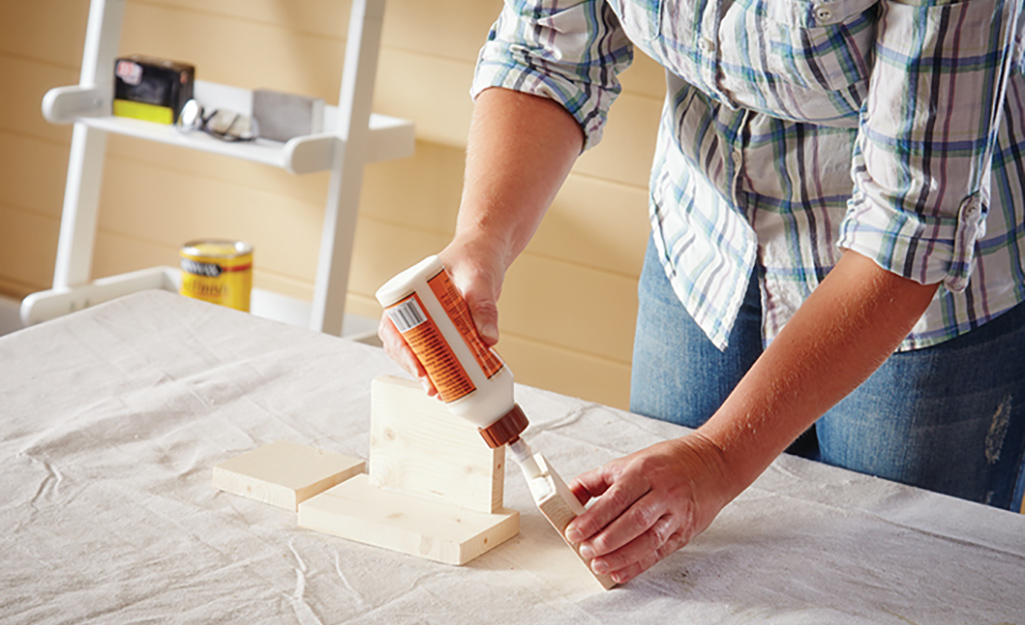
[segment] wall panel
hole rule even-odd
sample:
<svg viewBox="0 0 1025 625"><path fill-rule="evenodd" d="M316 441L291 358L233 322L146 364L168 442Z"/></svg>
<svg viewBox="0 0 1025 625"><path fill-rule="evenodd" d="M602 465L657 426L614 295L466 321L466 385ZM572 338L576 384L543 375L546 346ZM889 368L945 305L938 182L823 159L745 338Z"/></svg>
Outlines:
<svg viewBox="0 0 1025 625"><path fill-rule="evenodd" d="M531 244L510 273L501 301L502 352L522 382L614 405L626 406L636 282L647 234L646 185L664 87L663 71L641 54L622 78L624 93L613 110L604 143L581 158ZM413 119L417 126L417 153L413 158L370 166L365 177L350 280L349 310L372 318L380 313L372 292L391 275L444 246L452 232L461 191L463 155L472 104L467 94L477 53L501 5L501 0L388 0L374 111ZM256 245L256 285L296 297L311 298L328 175L296 176L260 165L114 136L109 139L93 275L102 276L159 264L175 264L179 245L189 238L221 235L249 239ZM0 72L6 88L0 91L0 291L18 296L48 286L52 276L71 126L52 126L41 117L40 101L48 88L77 82L89 3L85 0L35 0L0 3ZM335 104L339 90L349 3L336 0L128 0L120 49L193 62L201 79L312 94Z"/></svg>
<svg viewBox="0 0 1025 625"><path fill-rule="evenodd" d="M41 285L50 283L54 268L54 262L57 246L57 234L59 227L59 219L53 216L8 205L0 201L0 273L4 282L13 285L13 290L9 295L21 297Z"/></svg>
<svg viewBox="0 0 1025 625"><path fill-rule="evenodd" d="M499 348L500 354L514 372L516 382L540 388L553 389L566 395L583 398L596 403L626 408L628 404L630 373L630 364L607 360L561 348L512 334L506 333Z"/></svg>
<svg viewBox="0 0 1025 625"><path fill-rule="evenodd" d="M37 139L30 136L0 131L0 201L27 210L59 218L63 199L69 149L67 145Z"/></svg>
<svg viewBox="0 0 1025 625"><path fill-rule="evenodd" d="M57 126L47 123L41 112L41 102L46 92L51 88L63 85L76 83L78 79L78 71L41 62L30 58L16 57L0 54L0 74L4 81L4 88L0 90L0 129L14 134L25 135L57 143L70 144L70 126Z"/></svg>

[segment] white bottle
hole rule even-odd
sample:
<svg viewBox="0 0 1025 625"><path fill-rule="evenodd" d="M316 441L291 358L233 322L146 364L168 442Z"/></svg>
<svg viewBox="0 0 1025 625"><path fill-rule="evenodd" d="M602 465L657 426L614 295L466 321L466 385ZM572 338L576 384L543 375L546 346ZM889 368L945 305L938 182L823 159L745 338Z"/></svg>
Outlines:
<svg viewBox="0 0 1025 625"><path fill-rule="evenodd" d="M529 478L540 474L529 447L519 437L529 424L526 416L514 401L512 373L495 351L485 344L478 333L467 304L436 255L431 256L394 277L377 290L376 296L388 316L423 366L442 399L453 413L474 423L489 446L493 448L508 444L514 458Z"/></svg>

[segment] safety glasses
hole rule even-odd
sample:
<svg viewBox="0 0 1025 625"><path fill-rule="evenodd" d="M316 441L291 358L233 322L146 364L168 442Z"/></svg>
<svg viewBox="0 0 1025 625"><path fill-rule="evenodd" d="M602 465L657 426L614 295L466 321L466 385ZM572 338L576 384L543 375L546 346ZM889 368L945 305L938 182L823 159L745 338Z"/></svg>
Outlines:
<svg viewBox="0 0 1025 625"><path fill-rule="evenodd" d="M252 141L258 137L258 130L256 120L249 116L234 111L218 109L207 112L196 100L191 99L183 106L178 119L177 126L181 131L186 132L200 130L218 139L231 142Z"/></svg>

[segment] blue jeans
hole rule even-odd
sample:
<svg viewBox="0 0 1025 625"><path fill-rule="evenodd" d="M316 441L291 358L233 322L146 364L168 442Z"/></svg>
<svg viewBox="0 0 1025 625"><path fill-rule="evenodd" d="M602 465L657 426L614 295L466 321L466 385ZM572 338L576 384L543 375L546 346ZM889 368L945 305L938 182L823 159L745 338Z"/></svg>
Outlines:
<svg viewBox="0 0 1025 625"><path fill-rule="evenodd" d="M1025 482L1023 459L1025 455L1025 304L1021 304L996 319L960 337L929 348L894 354L862 385L819 419L791 450L829 464L1006 509L1020 510ZM762 352L760 293L756 276L751 281L727 349L722 353L710 342L676 298L650 241L639 286L639 305L631 384L631 411L694 428L707 421Z"/></svg>

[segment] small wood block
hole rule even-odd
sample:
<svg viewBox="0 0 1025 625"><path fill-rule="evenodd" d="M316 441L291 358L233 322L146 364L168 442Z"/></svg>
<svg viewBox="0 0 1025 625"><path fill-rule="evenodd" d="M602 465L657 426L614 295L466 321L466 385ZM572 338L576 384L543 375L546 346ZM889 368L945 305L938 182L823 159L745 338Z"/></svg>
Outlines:
<svg viewBox="0 0 1025 625"><path fill-rule="evenodd" d="M541 453L535 453L534 458L542 472L542 477L533 479L545 481L547 488L539 488L533 484L531 489L534 494L536 504L543 514L563 539L572 549L590 574L607 590L616 585L608 574L597 575L579 554L579 544L570 542L565 536L565 530L568 524L585 509L560 476L547 462Z"/></svg>
<svg viewBox="0 0 1025 625"><path fill-rule="evenodd" d="M462 565L516 535L519 530L519 513L505 508L493 514L473 511L418 497L376 488L370 484L368 476L359 475L300 504L298 522L303 527L368 544L449 564Z"/></svg>
<svg viewBox="0 0 1025 625"><path fill-rule="evenodd" d="M364 461L289 441L277 441L238 456L215 466L213 470L213 486L218 489L296 512L301 502L363 472Z"/></svg>
<svg viewBox="0 0 1025 625"><path fill-rule="evenodd" d="M481 512L494 513L502 509L503 503L505 447L490 449L471 422L452 414L441 400L428 397L416 380L381 375L372 382L370 445L368 472L371 485Z"/></svg>

